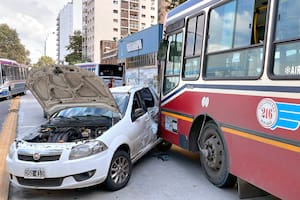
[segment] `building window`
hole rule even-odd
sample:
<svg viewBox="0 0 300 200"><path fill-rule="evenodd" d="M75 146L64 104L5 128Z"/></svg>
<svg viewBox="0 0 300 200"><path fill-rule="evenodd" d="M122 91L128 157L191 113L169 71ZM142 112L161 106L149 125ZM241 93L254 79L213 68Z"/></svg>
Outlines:
<svg viewBox="0 0 300 200"><path fill-rule="evenodd" d="M118 4L118 0L113 0L113 4Z"/></svg>
<svg viewBox="0 0 300 200"><path fill-rule="evenodd" d="M118 10L113 10L114 15L115 14L118 14Z"/></svg>
<svg viewBox="0 0 300 200"><path fill-rule="evenodd" d="M114 33L115 32L118 32L118 28L113 28Z"/></svg>
<svg viewBox="0 0 300 200"><path fill-rule="evenodd" d="M146 9L146 6L144 5L142 5L142 9Z"/></svg>
<svg viewBox="0 0 300 200"><path fill-rule="evenodd" d="M118 23L118 19L113 19L113 23L114 22Z"/></svg>
<svg viewBox="0 0 300 200"><path fill-rule="evenodd" d="M141 17L144 18L147 16L144 14L142 14Z"/></svg>

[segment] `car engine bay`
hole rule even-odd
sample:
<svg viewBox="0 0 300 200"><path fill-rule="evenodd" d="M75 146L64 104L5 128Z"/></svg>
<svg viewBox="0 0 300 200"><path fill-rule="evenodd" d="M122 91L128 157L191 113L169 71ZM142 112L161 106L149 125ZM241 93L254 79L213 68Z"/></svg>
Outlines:
<svg viewBox="0 0 300 200"><path fill-rule="evenodd" d="M36 132L29 135L22 139L28 142L39 143L56 143L73 142L94 139L100 136L113 125L112 120L113 119L99 120L87 119L78 121L76 120L61 120L55 119L57 120L51 120L47 123L42 125L38 128Z"/></svg>

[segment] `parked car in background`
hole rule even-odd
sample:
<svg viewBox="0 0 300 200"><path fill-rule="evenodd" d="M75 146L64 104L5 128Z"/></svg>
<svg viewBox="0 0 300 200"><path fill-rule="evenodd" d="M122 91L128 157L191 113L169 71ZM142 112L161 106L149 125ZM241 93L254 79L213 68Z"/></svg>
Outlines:
<svg viewBox="0 0 300 200"><path fill-rule="evenodd" d="M12 183L20 187L44 189L65 189L86 187L104 182L108 189L117 190L125 186L130 178L133 163L158 144L161 140L157 135L158 98L155 92L149 87L131 86L117 87L109 90L100 77L95 76L95 74L79 68L70 66L55 66L42 68L31 71L26 84L43 108L50 116L48 121L29 134L22 138L17 138L11 146L7 159L7 167Z"/></svg>

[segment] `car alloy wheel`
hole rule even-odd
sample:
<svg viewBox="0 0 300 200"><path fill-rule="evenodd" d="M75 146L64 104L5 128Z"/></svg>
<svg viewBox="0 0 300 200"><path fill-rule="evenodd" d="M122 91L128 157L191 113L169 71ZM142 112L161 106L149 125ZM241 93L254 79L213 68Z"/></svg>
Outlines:
<svg viewBox="0 0 300 200"><path fill-rule="evenodd" d="M123 151L117 151L114 155L110 166L108 175L106 181L106 185L109 190L118 190L124 187L128 182L130 178L131 174L132 167L130 158L127 152Z"/></svg>

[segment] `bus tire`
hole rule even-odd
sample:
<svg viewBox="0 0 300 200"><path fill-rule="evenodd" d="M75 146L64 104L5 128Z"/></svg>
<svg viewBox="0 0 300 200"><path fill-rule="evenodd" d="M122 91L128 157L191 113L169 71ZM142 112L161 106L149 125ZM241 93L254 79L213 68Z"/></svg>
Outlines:
<svg viewBox="0 0 300 200"><path fill-rule="evenodd" d="M170 150L172 146L172 143L170 143L164 140L161 141L161 142L156 145L158 146L156 146L159 151L163 151L164 152Z"/></svg>
<svg viewBox="0 0 300 200"><path fill-rule="evenodd" d="M204 127L201 135L198 141L198 145L200 148L201 155L200 156L201 165L205 173L205 174L209 181L218 187L231 187L235 185L236 181L236 177L229 173L229 166L228 153L225 145L224 140L216 124L211 121L206 123Z"/></svg>

